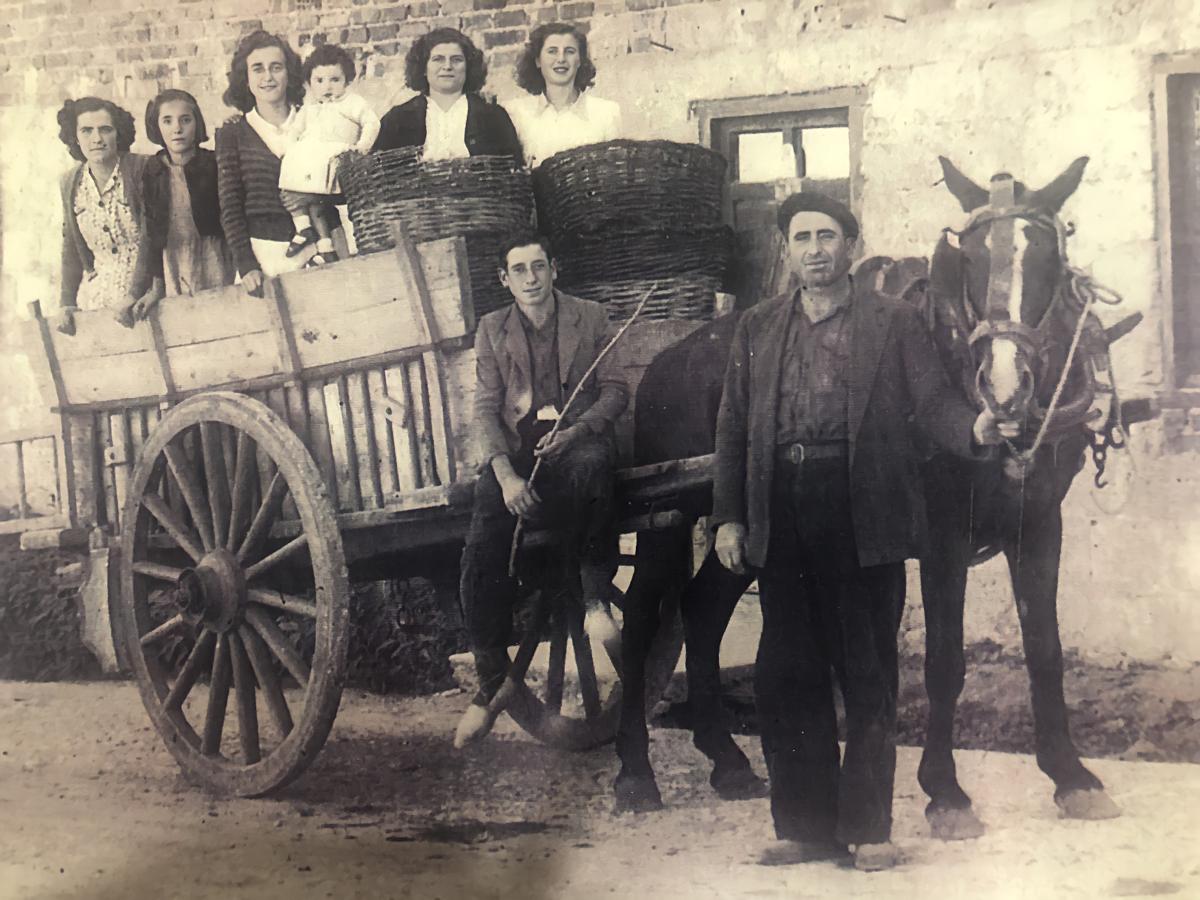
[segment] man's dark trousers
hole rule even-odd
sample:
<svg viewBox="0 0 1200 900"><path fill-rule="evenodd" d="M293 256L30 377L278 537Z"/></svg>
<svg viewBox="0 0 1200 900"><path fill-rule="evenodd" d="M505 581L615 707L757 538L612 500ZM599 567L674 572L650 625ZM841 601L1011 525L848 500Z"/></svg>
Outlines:
<svg viewBox="0 0 1200 900"><path fill-rule="evenodd" d="M613 527L613 446L610 437L589 435L580 438L552 463L548 461L540 468L534 489L542 501L528 527L550 528L562 535L567 566L580 572L586 597L603 589L602 582L610 583L616 568L616 537ZM502 685L509 663L506 647L511 643L513 610L517 599L517 582L508 576L508 560L516 518L505 508L503 493L491 467L486 467L476 483L472 516L462 560L460 585L480 686L474 702L485 705ZM510 457L515 472L527 479L535 463L531 449Z"/></svg>
<svg viewBox="0 0 1200 900"><path fill-rule="evenodd" d="M764 626L756 665L755 686L764 753L770 776L772 813L779 839L848 844L880 843L890 839L895 757L898 672L896 641L904 600L904 568L902 562L864 568L858 566L852 522L846 456L793 463L777 458L771 497L771 529L766 564L758 574ZM846 708L846 753L840 767L831 669L836 673Z"/></svg>

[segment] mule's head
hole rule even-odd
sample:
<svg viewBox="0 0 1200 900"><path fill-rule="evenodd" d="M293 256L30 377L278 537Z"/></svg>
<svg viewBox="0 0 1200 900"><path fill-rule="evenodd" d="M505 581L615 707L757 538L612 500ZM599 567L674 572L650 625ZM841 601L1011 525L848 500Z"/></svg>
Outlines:
<svg viewBox="0 0 1200 900"><path fill-rule="evenodd" d="M1041 190L1031 190L1007 174L994 175L987 190L973 182L944 157L939 157L947 186L969 217L961 231L946 230L946 239L961 264L963 314L973 330L969 338L976 366L976 387L982 401L1007 421L1026 421L1049 364L1046 330L1041 327L1060 287L1066 264L1065 241L1067 232L1056 215L1067 198L1076 190L1089 159L1081 157Z"/></svg>

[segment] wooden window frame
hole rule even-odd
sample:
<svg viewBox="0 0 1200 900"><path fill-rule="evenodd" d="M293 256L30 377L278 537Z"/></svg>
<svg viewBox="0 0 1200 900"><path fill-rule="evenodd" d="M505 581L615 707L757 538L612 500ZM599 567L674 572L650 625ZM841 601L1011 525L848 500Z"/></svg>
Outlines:
<svg viewBox="0 0 1200 900"><path fill-rule="evenodd" d="M738 164L736 141L730 141L731 136L759 125L763 131L779 130L779 122L790 116L800 115L811 120L814 127L841 125L849 128L849 181L851 208L860 217L863 182L861 159L864 110L867 98L867 88L859 86L831 88L808 92L766 95L714 100L695 100L690 105L690 114L697 119L699 143L723 154L728 159L727 181L731 184L737 182ZM732 195L727 191L723 200L723 212L727 222L733 222ZM739 120L738 125L748 124L753 127L723 130L721 125L729 120ZM821 112L829 112L829 117L822 117Z"/></svg>

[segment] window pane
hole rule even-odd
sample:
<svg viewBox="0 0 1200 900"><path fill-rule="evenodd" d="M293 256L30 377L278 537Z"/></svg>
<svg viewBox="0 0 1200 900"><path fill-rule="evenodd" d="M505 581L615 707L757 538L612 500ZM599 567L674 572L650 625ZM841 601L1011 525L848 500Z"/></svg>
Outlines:
<svg viewBox="0 0 1200 900"><path fill-rule="evenodd" d="M738 181L745 183L764 182L795 178L797 173L794 149L786 142L782 131L743 133L738 134L738 156L739 162Z"/></svg>
<svg viewBox="0 0 1200 900"><path fill-rule="evenodd" d="M850 164L849 127L804 128L801 137L805 166L804 177L814 179L835 179L848 177Z"/></svg>

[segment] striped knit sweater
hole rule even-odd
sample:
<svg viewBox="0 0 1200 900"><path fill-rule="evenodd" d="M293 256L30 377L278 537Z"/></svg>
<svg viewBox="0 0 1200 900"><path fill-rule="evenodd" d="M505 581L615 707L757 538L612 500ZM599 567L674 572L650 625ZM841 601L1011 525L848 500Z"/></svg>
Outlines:
<svg viewBox="0 0 1200 900"><path fill-rule="evenodd" d="M291 217L283 206L278 189L280 162L244 118L218 128L215 140L218 171L218 189L222 227L241 276L260 268L250 245L250 237L280 241L290 240L294 230Z"/></svg>
<svg viewBox="0 0 1200 900"><path fill-rule="evenodd" d="M243 117L218 129L215 138L218 173L218 192L221 210L221 221L227 243L233 254L239 272L242 276L261 268L251 248L250 238L277 241L289 241L294 233L293 220L282 204L278 186L281 162ZM339 223L335 210L329 227L337 227Z"/></svg>

